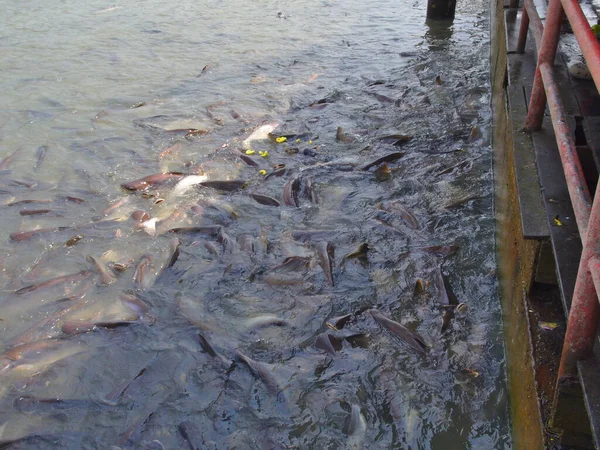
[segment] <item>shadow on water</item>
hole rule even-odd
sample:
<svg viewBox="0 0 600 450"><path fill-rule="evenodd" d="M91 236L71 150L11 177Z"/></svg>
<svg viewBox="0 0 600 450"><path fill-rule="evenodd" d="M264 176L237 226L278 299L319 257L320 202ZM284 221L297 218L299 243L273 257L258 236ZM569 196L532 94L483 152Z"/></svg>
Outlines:
<svg viewBox="0 0 600 450"><path fill-rule="evenodd" d="M444 51L448 49L451 43L454 27L454 20L452 19L447 20L437 19L427 19L425 23L427 30L425 34L425 38L429 47L429 51L435 52L438 51Z"/></svg>

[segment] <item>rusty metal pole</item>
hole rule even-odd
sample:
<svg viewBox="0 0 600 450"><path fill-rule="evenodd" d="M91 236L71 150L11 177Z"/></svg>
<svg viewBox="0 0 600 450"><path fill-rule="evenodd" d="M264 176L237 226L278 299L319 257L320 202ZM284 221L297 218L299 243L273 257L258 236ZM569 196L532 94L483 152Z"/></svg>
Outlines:
<svg viewBox="0 0 600 450"><path fill-rule="evenodd" d="M587 230L587 235L583 241L584 245L575 286L560 363L554 399L551 426L573 431L584 431L589 425L585 424L585 417L577 417L583 403L581 389L578 378L577 362L589 356L592 351L600 318L600 306L593 279L598 277L595 257L600 251L600 183L598 183ZM595 271L593 277L591 270Z"/></svg>
<svg viewBox="0 0 600 450"><path fill-rule="evenodd" d="M561 160L569 194L582 243L585 243L588 231L592 201L579 157L576 150L574 133L570 128L561 100L558 86L554 78L553 66L545 62L538 66L542 76L558 149Z"/></svg>
<svg viewBox="0 0 600 450"><path fill-rule="evenodd" d="M525 2L522 9L522 14L520 28L518 37L516 53L524 53L525 49L528 32L529 24L530 20L529 19L527 4Z"/></svg>
<svg viewBox="0 0 600 450"><path fill-rule="evenodd" d="M428 0L427 9L427 19L453 19L455 15L456 4L456 0Z"/></svg>
<svg viewBox="0 0 600 450"><path fill-rule="evenodd" d="M600 182L596 188L595 199L592 208L577 276L567 327L558 375L558 386L577 377L577 361L590 355L593 346L600 317L600 306L590 270L590 259L600 252Z"/></svg>
<svg viewBox="0 0 600 450"><path fill-rule="evenodd" d="M539 130L542 124L543 116L546 104L546 97L540 70L540 64L547 63L552 66L556 55L561 25L563 17L563 9L560 0L550 0L543 32L542 41L538 55L538 61L530 100L528 113L525 128L530 131Z"/></svg>
<svg viewBox="0 0 600 450"><path fill-rule="evenodd" d="M523 10L522 21L516 51L522 54L525 50L527 34L528 29L524 29L523 21L525 20L533 35L537 51L539 53L541 46L544 27L540 18L533 0L524 0L523 5Z"/></svg>

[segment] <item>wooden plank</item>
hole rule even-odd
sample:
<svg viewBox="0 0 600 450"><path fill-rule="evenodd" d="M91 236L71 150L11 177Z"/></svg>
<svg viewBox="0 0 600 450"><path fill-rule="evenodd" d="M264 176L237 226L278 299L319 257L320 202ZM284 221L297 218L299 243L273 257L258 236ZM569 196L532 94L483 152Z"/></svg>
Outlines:
<svg viewBox="0 0 600 450"><path fill-rule="evenodd" d="M511 133L513 141L513 161L518 192L519 208L523 237L527 239L543 239L549 237L546 214L538 176L536 158L531 135L522 131L526 115L526 105L523 86L518 85L507 86L507 92L509 103Z"/></svg>
<svg viewBox="0 0 600 450"><path fill-rule="evenodd" d="M582 250L582 246L567 187L563 169L554 134L550 122L546 121L542 129L532 134L540 181L542 187L547 219L557 270L557 276L566 317L568 317L577 273ZM555 217L560 220L560 226L554 221ZM572 126L574 126L574 120L570 120Z"/></svg>
<svg viewBox="0 0 600 450"><path fill-rule="evenodd" d="M518 39L519 28L521 20L521 11L517 9L513 8L511 9L505 9L504 12L505 36L506 42L506 47L507 53L514 53L516 48L516 44Z"/></svg>
<svg viewBox="0 0 600 450"><path fill-rule="evenodd" d="M595 447L600 450L600 382L600 369L598 366L596 357L593 357L586 360L578 361L579 377L583 392L584 403L587 411Z"/></svg>
<svg viewBox="0 0 600 450"><path fill-rule="evenodd" d="M529 33L524 53L515 53L509 54L507 60L509 85L512 84L520 84L530 89L533 83L536 67L536 60L535 43L532 35ZM516 43L517 37L515 34L514 39L515 44L513 48L516 48Z"/></svg>
<svg viewBox="0 0 600 450"><path fill-rule="evenodd" d="M587 143L592 152L597 171L600 173L600 117L583 117L583 124L584 132L586 137Z"/></svg>
<svg viewBox="0 0 600 450"><path fill-rule="evenodd" d="M555 79L558 86L564 109L564 114L568 116L580 116L581 114L580 107L573 90L573 85L568 73L565 57L560 52L555 59L554 69L555 73Z"/></svg>

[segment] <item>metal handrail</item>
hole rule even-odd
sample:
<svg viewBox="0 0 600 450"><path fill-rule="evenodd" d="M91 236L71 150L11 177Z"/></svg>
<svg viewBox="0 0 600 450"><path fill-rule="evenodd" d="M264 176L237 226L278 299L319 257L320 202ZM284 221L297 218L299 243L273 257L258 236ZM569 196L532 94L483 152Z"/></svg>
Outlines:
<svg viewBox="0 0 600 450"><path fill-rule="evenodd" d="M554 64L560 33L561 23L565 14L572 27L597 89L600 91L600 46L577 0L550 0L544 26L541 21L532 0L524 0L523 12L517 51L524 52L528 28L532 29L538 52L537 66L529 104L526 126L527 131L535 131L541 128L547 101L574 213L583 247L569 315L557 381L557 397L563 383L578 379L577 361L588 357L592 352L600 318L600 305L598 298L600 283L600 182L598 182L593 203L591 198L575 146L574 135L568 123L554 76Z"/></svg>

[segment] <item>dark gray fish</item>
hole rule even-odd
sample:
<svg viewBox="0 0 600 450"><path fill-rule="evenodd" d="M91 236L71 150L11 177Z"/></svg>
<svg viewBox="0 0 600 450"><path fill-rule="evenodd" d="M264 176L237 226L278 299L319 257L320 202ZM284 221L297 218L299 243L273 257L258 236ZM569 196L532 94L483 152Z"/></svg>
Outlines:
<svg viewBox="0 0 600 450"><path fill-rule="evenodd" d="M369 250L368 244L366 243L362 243L356 250L350 253L345 256L345 259L360 258L365 258L367 257L367 253Z"/></svg>
<svg viewBox="0 0 600 450"><path fill-rule="evenodd" d="M307 269L310 265L311 259L310 257L292 256L286 258L283 263L271 269L271 272L278 273L288 273L292 272L303 271Z"/></svg>
<svg viewBox="0 0 600 450"><path fill-rule="evenodd" d="M331 319L327 322L327 325L331 328L335 330L340 330L344 328L344 326L355 316L352 314L346 314L346 315L335 317Z"/></svg>
<svg viewBox="0 0 600 450"><path fill-rule="evenodd" d="M349 336L345 336L344 339L354 348L358 347L361 348L368 348L371 342L370 335L362 333L354 334Z"/></svg>
<svg viewBox="0 0 600 450"><path fill-rule="evenodd" d="M441 332L443 333L448 330L456 308L459 304L457 297L455 295L451 289L448 278L442 274L441 269L438 268L435 273L434 285L438 294L438 299L441 305L444 309L442 317L442 323Z"/></svg>
<svg viewBox="0 0 600 450"><path fill-rule="evenodd" d="M305 180L304 192L306 196L313 204L317 204L319 203L315 186L314 185L312 179L308 178Z"/></svg>
<svg viewBox="0 0 600 450"><path fill-rule="evenodd" d="M369 311L375 320L382 326L405 342L413 349L423 356L427 353L428 348L421 337L408 329L399 323L392 320L384 316L376 309L371 309Z"/></svg>
<svg viewBox="0 0 600 450"><path fill-rule="evenodd" d="M299 207L298 197L298 193L300 185L300 177L296 177L286 182L284 186L283 195L284 204L287 206Z"/></svg>
<svg viewBox="0 0 600 450"><path fill-rule="evenodd" d="M374 93L374 97L379 101L383 103L395 103L396 101L397 100L382 94Z"/></svg>
<svg viewBox="0 0 600 450"><path fill-rule="evenodd" d="M443 275L440 268L438 268L435 273L434 284L436 290L438 294L438 298L439 302L442 306L446 306L450 305L450 300L445 286L444 279Z"/></svg>
<svg viewBox="0 0 600 450"><path fill-rule="evenodd" d="M247 252L252 255L255 251L255 238L252 234L244 233L237 236L237 241L241 249L242 250Z"/></svg>
<svg viewBox="0 0 600 450"><path fill-rule="evenodd" d="M191 450L203 450L207 448L204 441L201 430L193 423L189 421L186 421L179 424L178 429L182 436L188 444Z"/></svg>
<svg viewBox="0 0 600 450"><path fill-rule="evenodd" d="M15 185L25 187L29 189L36 187L38 184L38 182L33 180L29 181L25 180L10 180L11 183Z"/></svg>
<svg viewBox="0 0 600 450"><path fill-rule="evenodd" d="M279 201L271 197L259 194L250 194L250 195L254 200L263 205L279 207L281 205Z"/></svg>
<svg viewBox="0 0 600 450"><path fill-rule="evenodd" d="M13 206L20 205L29 204L33 203L48 204L53 202L53 200L48 199L34 200L28 199L23 200L15 201L8 203L7 202L7 206Z"/></svg>
<svg viewBox="0 0 600 450"><path fill-rule="evenodd" d="M292 231L291 235L293 239L298 241L307 242L316 239L327 239L332 238L339 235L341 233L336 230L309 230L305 231Z"/></svg>
<svg viewBox="0 0 600 450"><path fill-rule="evenodd" d="M435 256L444 257L453 255L458 250L458 246L452 245L447 245L443 246L432 246L419 248L424 252L435 255Z"/></svg>
<svg viewBox="0 0 600 450"><path fill-rule="evenodd" d="M47 214L52 212L52 210L48 209L39 209L35 210L22 210L18 213L22 216L40 215Z"/></svg>
<svg viewBox="0 0 600 450"><path fill-rule="evenodd" d="M442 314L442 320L441 333L445 333L447 331L454 316L454 310L449 308L445 308Z"/></svg>
<svg viewBox="0 0 600 450"><path fill-rule="evenodd" d="M17 411L25 413L56 412L54 411L77 408L89 408L95 405L93 401L85 399L71 399L49 398L40 398L28 396L21 396L13 399L13 406Z"/></svg>
<svg viewBox="0 0 600 450"><path fill-rule="evenodd" d="M254 159L244 154L239 154L238 156L249 166L254 167L258 167L259 165Z"/></svg>
<svg viewBox="0 0 600 450"><path fill-rule="evenodd" d="M271 172L265 176L265 180L269 179L271 177L280 177L287 173L288 169L286 168L280 168Z"/></svg>
<svg viewBox="0 0 600 450"><path fill-rule="evenodd" d="M147 289L149 286L146 280L150 278L154 270L153 259L151 255L146 254L142 256L136 266L134 274L133 279L136 289Z"/></svg>
<svg viewBox="0 0 600 450"><path fill-rule="evenodd" d="M243 188L246 182L242 180L224 180L222 181L215 180L211 181L207 181L199 183L200 186L208 187L214 189L227 192L234 192L239 190Z"/></svg>
<svg viewBox="0 0 600 450"><path fill-rule="evenodd" d="M128 408L128 427L120 436L118 444L135 448L141 448L139 444L144 430L144 426L149 419L161 406L167 398L182 388L179 381L189 373L195 365L191 356L176 351L160 352L155 359L147 367L142 375L131 381L124 392L131 400L131 404Z"/></svg>
<svg viewBox="0 0 600 450"><path fill-rule="evenodd" d="M116 280L116 276L108 269L94 257L89 254L86 258L87 261L93 265L99 277L99 285L108 285L114 283Z"/></svg>
<svg viewBox="0 0 600 450"><path fill-rule="evenodd" d="M208 252L214 256L218 257L219 255L219 251L214 243L206 240L198 240L191 243L190 246L203 246Z"/></svg>
<svg viewBox="0 0 600 450"><path fill-rule="evenodd" d="M328 333L322 333L316 337L314 345L316 349L322 350L332 356L335 356L337 352L342 349L342 343L341 339L336 336L332 335Z"/></svg>
<svg viewBox="0 0 600 450"><path fill-rule="evenodd" d="M129 191L145 190L151 187L168 182L176 180L179 180L186 175L182 173L173 172L168 173L162 173L150 175L133 181L121 184L121 187Z"/></svg>
<svg viewBox="0 0 600 450"><path fill-rule="evenodd" d="M213 225L211 226L207 226L185 227L181 227L173 228L167 231L170 232L180 234L201 234L209 236L217 236L223 228L218 225Z"/></svg>
<svg viewBox="0 0 600 450"><path fill-rule="evenodd" d="M139 320L121 320L99 321L65 321L62 325L61 329L64 334L71 336L86 333L101 328L112 329L130 325L135 323L139 323Z"/></svg>
<svg viewBox="0 0 600 450"><path fill-rule="evenodd" d="M411 140L412 136L400 134L395 134L391 135L388 135L377 138L381 141L385 143L389 143L395 146L398 146L402 144Z"/></svg>
<svg viewBox="0 0 600 450"><path fill-rule="evenodd" d="M17 150L3 159L0 163L0 170L4 170L8 169L13 162L17 154L20 150L21 149L17 149Z"/></svg>
<svg viewBox="0 0 600 450"><path fill-rule="evenodd" d="M253 360L242 353L238 350L236 350L236 357L248 367L253 375L264 383L269 393L275 396L281 391L277 381L269 368L263 363Z"/></svg>
<svg viewBox="0 0 600 450"><path fill-rule="evenodd" d="M420 224L412 213L408 209L398 202L393 201L389 202L385 202L378 205L378 208L398 215L402 218L406 225L412 229L416 230L421 228Z"/></svg>
<svg viewBox="0 0 600 450"><path fill-rule="evenodd" d="M15 292L16 295L23 295L35 291L42 289L49 288L57 285L64 284L72 284L87 278L91 276L93 272L86 270L84 270L77 273L58 277L33 285L26 286L20 289Z"/></svg>
<svg viewBox="0 0 600 450"><path fill-rule="evenodd" d="M117 403L124 392L131 383L144 374L147 369L147 365L146 367L142 368L138 373L133 379L127 380L118 386L106 396L101 401L111 406L117 406Z"/></svg>
<svg viewBox="0 0 600 450"><path fill-rule="evenodd" d="M347 423L345 427L345 431L347 435L352 436L356 435L362 432L366 429L366 423L361 413L359 405L353 404L351 410L351 414Z"/></svg>
<svg viewBox="0 0 600 450"><path fill-rule="evenodd" d="M406 154L403 152L394 152L379 158L371 162L366 164L359 169L365 172L371 168L383 163L393 162L403 157Z"/></svg>
<svg viewBox="0 0 600 450"><path fill-rule="evenodd" d="M178 239L174 239L170 244L170 248L171 256L168 261L166 267L171 267L175 264L178 259L180 255L180 250L179 250L181 243L182 242Z"/></svg>
<svg viewBox="0 0 600 450"><path fill-rule="evenodd" d="M23 232L17 232L9 234L12 241L19 242L31 239L32 238L63 231L73 229L70 227L57 227L53 228L48 228L29 231Z"/></svg>
<svg viewBox="0 0 600 450"><path fill-rule="evenodd" d="M325 274L325 276L330 286L334 286L333 271L334 252L335 248L333 244L329 242L322 241L316 244L315 247L319 260L319 262Z"/></svg>
<svg viewBox="0 0 600 450"><path fill-rule="evenodd" d="M228 369L232 367L233 361L227 358L215 350L208 340L200 333L198 333L199 342L204 352L208 353L211 357L220 361L221 365L224 369Z"/></svg>
<svg viewBox="0 0 600 450"><path fill-rule="evenodd" d="M36 163L34 167L34 170L39 170L42 164L48 150L48 146L44 145L38 148L36 152Z"/></svg>
<svg viewBox="0 0 600 450"><path fill-rule="evenodd" d="M54 433L36 432L25 436L13 439L0 439L0 450L16 448L32 449L53 448L81 448L81 436L78 436L74 433L62 433L58 434Z"/></svg>
<svg viewBox="0 0 600 450"><path fill-rule="evenodd" d="M217 236L217 240L223 247L224 252L229 253L234 253L237 247L236 241L223 231L221 227Z"/></svg>
<svg viewBox="0 0 600 450"><path fill-rule="evenodd" d="M148 441L142 442L142 446L141 450L166 450L164 445L158 440L153 440L149 442ZM111 449L109 450L113 450L115 449Z"/></svg>

